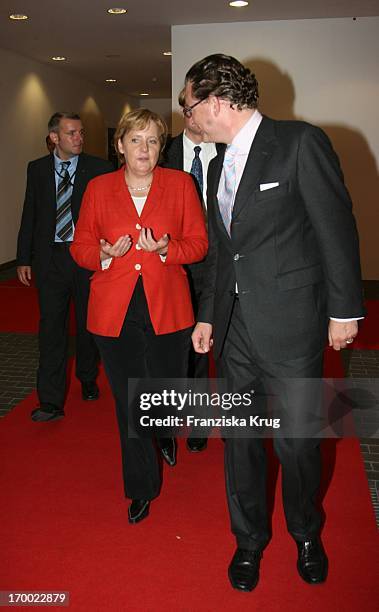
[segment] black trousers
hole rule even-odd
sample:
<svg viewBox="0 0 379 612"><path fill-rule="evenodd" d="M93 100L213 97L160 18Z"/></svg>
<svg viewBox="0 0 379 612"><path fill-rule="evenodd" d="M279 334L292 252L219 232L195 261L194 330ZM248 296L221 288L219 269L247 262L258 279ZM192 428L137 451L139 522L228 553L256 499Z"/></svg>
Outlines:
<svg viewBox="0 0 379 612"><path fill-rule="evenodd" d="M73 297L75 311L77 332L76 337L76 375L82 382L95 380L98 372L98 352L92 336L86 329L87 310L89 293L89 276L87 271L79 267L72 258L69 251L69 244L63 243L54 246L48 273L46 277L38 287L39 306L40 310L39 335L39 365L37 375L37 391L41 405L51 404L58 407L63 407L65 399L70 301Z"/></svg>
<svg viewBox="0 0 379 612"><path fill-rule="evenodd" d="M190 285L192 302L193 308L196 316L198 309L200 299L203 285L203 261L186 267ZM196 379L207 379L209 376L209 356L207 353L203 354L195 352L191 343L189 358L188 377ZM193 438L203 438L208 436L210 432L209 428L192 426L189 436Z"/></svg>
<svg viewBox="0 0 379 612"><path fill-rule="evenodd" d="M236 298L226 339L217 372L226 379L229 389L233 392L252 389L258 390L258 394L274 387L279 388L282 416L291 416L292 411L298 427L303 413L305 420L309 415L306 405L314 404L314 386L306 381L300 388L296 385L296 396L292 397L285 379L322 378L322 353L277 363L262 360L251 343L242 317L238 299ZM239 547L251 550L263 549L270 539L267 511L266 492L266 454L263 440L257 437L233 438L225 439L225 469L227 497L232 529ZM321 466L319 442L317 438L302 439L294 437L288 438L274 437L274 448L282 467L282 495L288 531L296 540L303 541L317 536L321 523L321 517L315 505L315 500L320 482Z"/></svg>
<svg viewBox="0 0 379 612"><path fill-rule="evenodd" d="M159 494L161 483L161 474L153 438L128 437L128 378L186 378L187 374L191 328L167 334L156 335L153 329L143 288L142 277L140 277L135 288L119 337L108 337L96 335L95 339L110 383L115 401L121 444L123 475L125 495L132 499L153 499Z"/></svg>

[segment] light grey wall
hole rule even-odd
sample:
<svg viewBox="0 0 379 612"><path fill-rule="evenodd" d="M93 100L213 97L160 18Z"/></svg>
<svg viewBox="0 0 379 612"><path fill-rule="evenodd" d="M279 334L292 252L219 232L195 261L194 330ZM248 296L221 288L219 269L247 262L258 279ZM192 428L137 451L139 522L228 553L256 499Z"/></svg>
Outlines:
<svg viewBox="0 0 379 612"><path fill-rule="evenodd" d="M351 19L328 19L177 26L172 27L173 105L173 134L182 130L182 120L177 103L177 95L183 85L184 75L194 62L211 53L226 53L236 57L251 68L257 75L261 90L260 109L269 116L280 119L302 119L320 126L328 133L340 158L348 187L351 193L360 234L363 272L365 279L379 279L378 231L379 223L379 179L378 175L379 155L379 130L378 111L379 89L378 68L379 46L379 17Z"/></svg>
<svg viewBox="0 0 379 612"><path fill-rule="evenodd" d="M164 118L168 126L169 133L171 132L172 116L172 103L171 98L156 98L144 97L140 99L139 104L140 108L147 108L155 112Z"/></svg>

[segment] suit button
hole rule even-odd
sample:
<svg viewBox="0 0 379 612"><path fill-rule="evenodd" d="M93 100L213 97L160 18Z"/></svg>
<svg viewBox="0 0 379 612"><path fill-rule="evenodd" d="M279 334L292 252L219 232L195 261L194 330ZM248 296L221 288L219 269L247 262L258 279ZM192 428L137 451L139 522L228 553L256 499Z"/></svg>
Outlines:
<svg viewBox="0 0 379 612"><path fill-rule="evenodd" d="M139 230L141 230L142 229L140 224L138 222L136 225L136 229Z"/></svg>
<svg viewBox="0 0 379 612"><path fill-rule="evenodd" d="M137 251L138 250L141 250L141 246L137 243L135 247Z"/></svg>
<svg viewBox="0 0 379 612"><path fill-rule="evenodd" d="M240 256L239 254L235 254L233 258L235 260L233 261L238 261L240 257Z"/></svg>
<svg viewBox="0 0 379 612"><path fill-rule="evenodd" d="M141 266L142 268L141 264L137 264L139 263L135 264L135 266L134 266L136 270L139 270L137 271L141 270Z"/></svg>

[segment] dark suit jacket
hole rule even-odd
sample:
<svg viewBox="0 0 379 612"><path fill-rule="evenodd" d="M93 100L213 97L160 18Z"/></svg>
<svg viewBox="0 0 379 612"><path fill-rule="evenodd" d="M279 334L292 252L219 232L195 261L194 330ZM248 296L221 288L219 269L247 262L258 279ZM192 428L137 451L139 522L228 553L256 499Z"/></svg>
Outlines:
<svg viewBox="0 0 379 612"><path fill-rule="evenodd" d="M54 159L54 155L48 155L28 163L26 192L20 228L18 236L17 253L17 265L32 265L37 285L42 282L48 270L55 236L56 218L56 193ZM112 171L113 167L108 161L82 153L79 157L74 183L72 198L72 211L74 223L77 223L82 198L88 181L98 175Z"/></svg>
<svg viewBox="0 0 379 612"><path fill-rule="evenodd" d="M326 340L328 317L345 318L361 317L363 312L358 238L349 195L344 185L339 162L328 138L322 130L303 122L291 121L274 121L264 116L252 145L236 197L232 216L231 239L226 231L218 208L217 193L223 162L223 154L212 160L208 173L208 212L209 250L205 265L205 278L198 320L214 324L215 356L221 353L233 302L235 285L237 280L241 308L245 324L255 349L262 358L275 361L300 357L321 350ZM262 191L259 184L279 182L277 187Z"/></svg>
<svg viewBox="0 0 379 612"><path fill-rule="evenodd" d="M183 170L184 163L183 140L184 131L171 140L171 142L166 152L165 152L163 161L161 165L165 167L179 170ZM192 294L196 304L202 289L203 279L203 262L200 262L186 266L189 276ZM200 201L203 202L203 195L200 190L196 179L192 177L199 195ZM223 145L216 144L217 153L223 151Z"/></svg>

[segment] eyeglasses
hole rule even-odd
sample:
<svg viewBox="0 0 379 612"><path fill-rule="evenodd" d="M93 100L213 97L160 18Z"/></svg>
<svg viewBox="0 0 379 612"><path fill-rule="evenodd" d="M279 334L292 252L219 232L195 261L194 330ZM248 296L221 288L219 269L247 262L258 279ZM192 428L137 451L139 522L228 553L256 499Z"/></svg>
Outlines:
<svg viewBox="0 0 379 612"><path fill-rule="evenodd" d="M190 106L184 106L182 110L183 114L186 118L191 118L193 109L202 102L206 100L204 99L205 100L200 100Z"/></svg>

